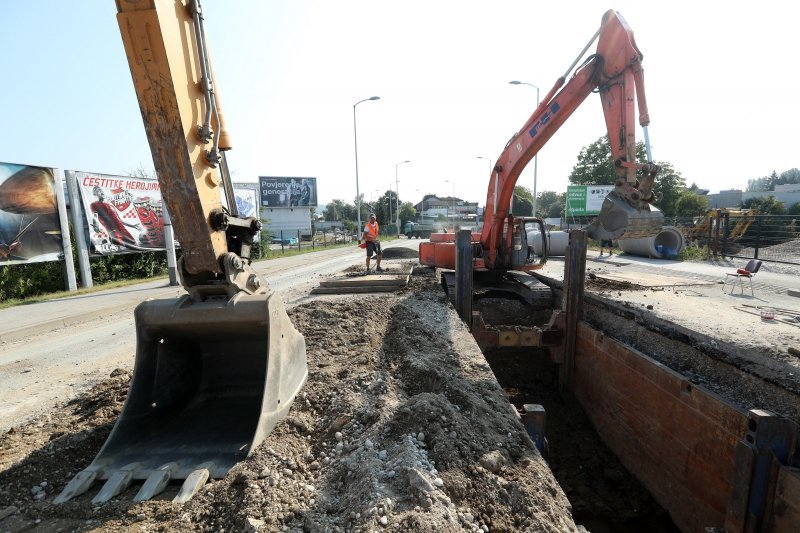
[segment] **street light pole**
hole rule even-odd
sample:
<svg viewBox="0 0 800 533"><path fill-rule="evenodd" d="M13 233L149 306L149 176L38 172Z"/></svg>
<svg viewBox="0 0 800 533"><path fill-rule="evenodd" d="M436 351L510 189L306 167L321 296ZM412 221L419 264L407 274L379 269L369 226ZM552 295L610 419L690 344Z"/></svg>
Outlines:
<svg viewBox="0 0 800 533"><path fill-rule="evenodd" d="M395 175L396 195L397 193L396 202L396 225L398 229L398 236L400 232L400 223L401 223L399 211L399 192L398 169L399 166L406 163L410 163L410 161L406 160L395 165L396 173L395 171Z"/></svg>
<svg viewBox="0 0 800 533"><path fill-rule="evenodd" d="M391 224L392 220L393 220L392 215L392 203L391 198L392 192L393 192L391 188L392 182L389 182L389 186L388 193L389 191L388 200L389 215L387 224Z"/></svg>
<svg viewBox="0 0 800 533"><path fill-rule="evenodd" d="M450 180L445 179L444 181L452 184L453 188L452 204L453 206L453 231L455 234L455 218L456 212L455 205L456 207L455 198L455 182Z"/></svg>
<svg viewBox="0 0 800 533"><path fill-rule="evenodd" d="M532 216L536 216L537 198L537 182L538 160L538 154L534 156L534 177L533 188L532 211ZM532 84L515 80L509 82L509 84L516 85L527 85L532 87L536 89L536 108L538 109L540 101L539 99L540 93L538 87Z"/></svg>
<svg viewBox="0 0 800 533"><path fill-rule="evenodd" d="M361 239L361 234L363 230L362 226L360 212L361 214L361 204L359 183L358 170L357 132L356 113L356 106L362 102L381 99L377 96L372 96L372 97L358 101L353 105L354 125L354 135L355 157L356 189L357 188L356 204L357 210L357 219L358 229L357 233L359 242Z"/></svg>

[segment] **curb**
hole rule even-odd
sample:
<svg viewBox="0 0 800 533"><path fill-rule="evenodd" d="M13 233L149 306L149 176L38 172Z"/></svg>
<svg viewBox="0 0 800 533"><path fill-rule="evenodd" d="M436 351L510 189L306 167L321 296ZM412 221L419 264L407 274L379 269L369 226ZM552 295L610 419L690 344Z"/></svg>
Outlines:
<svg viewBox="0 0 800 533"><path fill-rule="evenodd" d="M38 323L25 326L0 334L0 343L10 342L26 338L32 336L44 334L60 328L69 327L79 323L95 319L104 316L126 310L135 308L140 302L128 302L128 303L111 306L96 310L73 315L65 316Z"/></svg>

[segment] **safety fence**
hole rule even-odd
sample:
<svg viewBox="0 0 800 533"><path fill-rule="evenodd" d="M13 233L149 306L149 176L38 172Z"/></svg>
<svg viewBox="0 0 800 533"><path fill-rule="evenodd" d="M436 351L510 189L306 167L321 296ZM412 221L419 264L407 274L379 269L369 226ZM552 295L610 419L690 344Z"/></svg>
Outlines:
<svg viewBox="0 0 800 533"><path fill-rule="evenodd" d="M800 264L800 215L760 215L748 210L721 210L711 210L707 215L699 217L665 217L663 225L677 227L684 236L687 246L694 245L708 249L711 254L715 256L743 258L796 265ZM589 224L595 217L573 217L568 224L563 224L561 229L580 228Z"/></svg>
<svg viewBox="0 0 800 533"><path fill-rule="evenodd" d="M353 243L357 240L355 235L346 232L321 230L309 235L308 230L303 231L299 230L281 230L265 235L262 239L262 245L273 253L284 253L291 251L324 248L345 244ZM261 255L266 255L263 251Z"/></svg>
<svg viewBox="0 0 800 533"><path fill-rule="evenodd" d="M791 264L800 264L800 215L757 215L746 211L731 212L715 211L704 217L689 218L673 217L665 219L664 224L675 226L681 229L687 243L705 247L715 256L733 257Z"/></svg>

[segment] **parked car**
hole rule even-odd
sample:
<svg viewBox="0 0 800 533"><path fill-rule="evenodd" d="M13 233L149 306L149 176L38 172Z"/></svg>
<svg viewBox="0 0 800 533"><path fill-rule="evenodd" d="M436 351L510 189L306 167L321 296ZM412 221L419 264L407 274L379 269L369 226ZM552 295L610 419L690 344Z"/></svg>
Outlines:
<svg viewBox="0 0 800 533"><path fill-rule="evenodd" d="M293 245L297 245L298 241L297 237L285 237L284 236L282 240L281 237L277 236L272 238L271 243L274 244Z"/></svg>

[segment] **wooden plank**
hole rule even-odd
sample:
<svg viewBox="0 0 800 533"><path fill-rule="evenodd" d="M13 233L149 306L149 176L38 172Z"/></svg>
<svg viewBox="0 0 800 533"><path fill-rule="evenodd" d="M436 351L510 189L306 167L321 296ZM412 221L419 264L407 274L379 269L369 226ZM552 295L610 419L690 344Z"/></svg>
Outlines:
<svg viewBox="0 0 800 533"><path fill-rule="evenodd" d="M701 531L708 526L724 525L736 457L736 445L744 434L747 422L746 413L728 404L712 393L689 382L678 373L582 323L578 330L575 360L575 394L595 427L606 443L670 513L677 526L685 531Z"/></svg>

